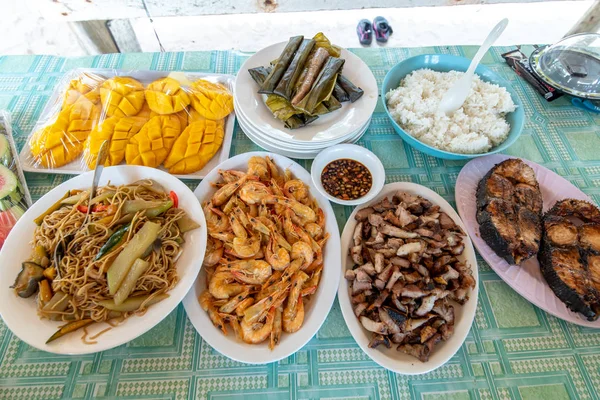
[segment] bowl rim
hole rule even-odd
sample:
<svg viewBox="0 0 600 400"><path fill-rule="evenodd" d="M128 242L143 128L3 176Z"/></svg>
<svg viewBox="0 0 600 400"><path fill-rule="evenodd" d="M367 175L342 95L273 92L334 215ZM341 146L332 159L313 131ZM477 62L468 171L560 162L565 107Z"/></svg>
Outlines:
<svg viewBox="0 0 600 400"><path fill-rule="evenodd" d="M385 185L385 167L377 155L366 147L355 144L344 143L328 147L317 154L312 163L310 172L313 183L318 192L332 202L337 204L351 206L361 205L370 201L378 195ZM321 158L329 159L331 160L325 165L340 158L331 158L330 155L340 149L354 149L359 150L360 157L346 157L360 162L364 165L363 159L372 159L378 167L383 171L380 179L379 174L376 178L372 172L373 181L371 189L365 196L352 200L344 200L336 198L325 191L320 180L321 174L323 169L316 171L317 160Z"/></svg>
<svg viewBox="0 0 600 400"><path fill-rule="evenodd" d="M402 139L407 142L412 146L417 145L421 145L426 148L441 155L449 156L455 159L459 158L466 159L485 156L503 151L516 142L521 135L523 130L525 120L524 105L513 86L504 78L486 66L480 63L477 67L475 71L484 82L490 82L505 88L509 93L517 109L510 114L515 113L522 114L523 118L516 125L512 125L506 140L486 153L457 153L439 149L423 142L411 135L398 124L391 115L387 105L386 96L386 87L388 86L392 73L406 63L419 59L435 56L450 59L464 61L470 64L471 60L465 57L447 54L431 53L413 56L401 61L393 66L386 74L382 83L380 95L385 112L396 132L400 131L405 135L401 135ZM491 82L486 76L481 74L482 71L489 75L493 76L496 82ZM515 129L516 133L511 139L510 132ZM405 74L401 79L409 75ZM423 66L421 69L428 68ZM408 73L416 71L415 69Z"/></svg>

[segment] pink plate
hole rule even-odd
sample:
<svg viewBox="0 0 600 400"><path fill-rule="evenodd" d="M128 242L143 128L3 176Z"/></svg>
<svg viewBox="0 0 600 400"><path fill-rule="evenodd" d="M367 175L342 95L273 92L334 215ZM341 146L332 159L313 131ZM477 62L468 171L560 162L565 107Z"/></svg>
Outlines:
<svg viewBox="0 0 600 400"><path fill-rule="evenodd" d="M476 220L476 204L475 195L477 186L482 177L496 164L513 157L498 154L474 159L465 165L459 174L456 184L456 201L459 214L467 228L470 238L481 255L498 275L517 292L529 301L554 316L581 326L600 328L600 320L590 322L582 316L569 310L564 303L559 300L547 284L540 271L539 264L536 258L529 259L520 266L510 265L496 254L481 238L479 232L479 226ZM565 179L548 169L528 160L521 160L532 167L536 174L542 194L545 211L551 207L559 200L566 198L574 198L593 202L590 198Z"/></svg>

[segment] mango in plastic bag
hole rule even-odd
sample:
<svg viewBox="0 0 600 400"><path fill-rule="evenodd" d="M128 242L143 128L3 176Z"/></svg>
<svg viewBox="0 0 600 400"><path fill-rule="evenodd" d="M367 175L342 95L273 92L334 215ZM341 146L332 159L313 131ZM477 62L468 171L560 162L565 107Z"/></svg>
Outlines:
<svg viewBox="0 0 600 400"><path fill-rule="evenodd" d="M95 168L98 154L104 141L109 141L109 153L105 165L110 166L117 165L123 161L125 157L125 150L129 139L139 132L147 121L145 118L135 116L131 117L123 117L121 118L113 116L106 119L92 130L85 144L84 154L84 158L89 168L91 169Z"/></svg>
<svg viewBox="0 0 600 400"><path fill-rule="evenodd" d="M145 118L147 121L159 114L157 114L151 110L147 102L144 102L144 103L141 109L135 116L138 117Z"/></svg>
<svg viewBox="0 0 600 400"><path fill-rule="evenodd" d="M191 103L194 108L202 117L213 120L219 120L224 118L233 111L233 96L224 85L217 83L210 82L206 80L201 79L194 82L190 87Z"/></svg>
<svg viewBox="0 0 600 400"><path fill-rule="evenodd" d="M99 111L98 107L87 101L83 102L78 102L62 110L58 115L56 120L51 124L37 131L30 139L30 148L36 162L47 168L56 168L67 164L71 162L81 155L85 141L99 118Z"/></svg>
<svg viewBox="0 0 600 400"><path fill-rule="evenodd" d="M189 113L189 108L186 108L174 114L179 120L180 122L180 126L182 132L188 125Z"/></svg>
<svg viewBox="0 0 600 400"><path fill-rule="evenodd" d="M185 109L190 103L190 97L182 87L178 81L172 78L166 77L150 83L146 89L145 96L150 109L158 114L171 114L179 112Z"/></svg>
<svg viewBox="0 0 600 400"><path fill-rule="evenodd" d="M224 120L215 121L211 120L201 120L191 123L182 133L175 142L172 149L164 163L165 168L168 168L171 174L188 174L202 169L216 153L223 143L224 135Z"/></svg>
<svg viewBox="0 0 600 400"><path fill-rule="evenodd" d="M126 163L130 165L142 165L152 167L157 167L165 160L171 149L175 141L179 136L181 132L179 119L173 115L160 115L152 118L145 124L138 133L131 137L126 147L125 153Z"/></svg>
<svg viewBox="0 0 600 400"><path fill-rule="evenodd" d="M102 105L106 111L106 116L132 116L138 114L141 110L145 102L144 86L138 81L129 77L118 77L107 79L100 87L100 93Z"/></svg>
<svg viewBox="0 0 600 400"><path fill-rule="evenodd" d="M85 100L91 101L94 104L99 104L100 100L100 85L104 82L105 78L95 74L83 73L76 78L70 81L66 91L62 106L62 108L68 107L78 101Z"/></svg>

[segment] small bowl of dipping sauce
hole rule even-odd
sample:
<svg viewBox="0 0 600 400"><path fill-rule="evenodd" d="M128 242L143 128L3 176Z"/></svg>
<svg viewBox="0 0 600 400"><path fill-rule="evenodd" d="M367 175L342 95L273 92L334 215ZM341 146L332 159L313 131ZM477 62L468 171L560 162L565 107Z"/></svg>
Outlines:
<svg viewBox="0 0 600 400"><path fill-rule="evenodd" d="M382 163L376 155L364 147L351 144L340 144L328 148L319 153L312 163L311 174L313 182L320 193L334 203L345 205L358 205L369 201L377 195L385 184L385 170Z"/></svg>

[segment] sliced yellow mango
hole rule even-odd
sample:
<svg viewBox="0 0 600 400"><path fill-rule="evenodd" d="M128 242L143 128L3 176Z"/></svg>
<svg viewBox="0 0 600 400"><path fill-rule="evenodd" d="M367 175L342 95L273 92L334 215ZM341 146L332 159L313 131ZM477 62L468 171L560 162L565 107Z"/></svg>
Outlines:
<svg viewBox="0 0 600 400"><path fill-rule="evenodd" d="M151 110L147 102L144 102L144 103L141 109L135 116L138 117L145 118L147 121L159 114L157 114Z"/></svg>
<svg viewBox="0 0 600 400"><path fill-rule="evenodd" d="M145 93L146 100L151 110L159 114L171 114L179 112L185 109L190 103L190 97L182 87L178 81L172 78L166 77L157 80L149 84Z"/></svg>
<svg viewBox="0 0 600 400"><path fill-rule="evenodd" d="M179 119L181 131L182 131L187 127L188 123L188 118L189 110L190 109L186 108L174 114Z"/></svg>
<svg viewBox="0 0 600 400"><path fill-rule="evenodd" d="M126 146L128 142L134 135L138 133L147 121L145 118L135 116L133 117L124 117L120 118L114 116L107 119L93 129L86 142L85 147L84 157L87 164L90 169L95 168L98 154L104 141L109 141L109 153L105 165L108 166L117 165L125 159Z"/></svg>
<svg viewBox="0 0 600 400"><path fill-rule="evenodd" d="M190 124L197 121L204 120L206 119L197 111L192 107L189 107L188 112L188 124Z"/></svg>
<svg viewBox="0 0 600 400"><path fill-rule="evenodd" d="M179 136L181 132L179 119L174 115L161 115L151 118L141 129L141 130L130 139L126 147L125 156L127 164L132 165L142 165L152 167L158 167L166 158L172 148L175 141Z"/></svg>
<svg viewBox="0 0 600 400"><path fill-rule="evenodd" d="M223 143L224 133L224 120L215 121L211 120L201 120L190 123L175 142L175 143L163 165L173 174L188 174L202 169L216 153Z"/></svg>
<svg viewBox="0 0 600 400"><path fill-rule="evenodd" d="M30 140L30 146L32 154L38 163L47 168L56 168L69 163L79 157L83 150L84 143L100 117L99 107L87 100L84 101L79 101L59 112L55 121L51 124L42 128L35 133Z"/></svg>
<svg viewBox="0 0 600 400"><path fill-rule="evenodd" d="M94 169L96 166L97 157L104 141L111 141L116 123L119 121L119 117L114 116L106 119L99 124L92 130L85 143L84 158L86 163L90 169ZM105 165L115 165L110 163L110 157L108 157L106 161Z"/></svg>
<svg viewBox="0 0 600 400"><path fill-rule="evenodd" d="M114 131L109 150L109 158L112 165L116 165L122 162L125 158L126 146L130 139L142 129L142 127L149 121L143 118L135 116L136 117L125 117L120 119L115 126Z"/></svg>
<svg viewBox="0 0 600 400"><path fill-rule="evenodd" d="M138 114L141 110L145 102L144 86L138 81L129 77L114 77L105 81L100 88L101 101L107 116L132 116Z"/></svg>
<svg viewBox="0 0 600 400"><path fill-rule="evenodd" d="M63 101L62 108L68 107L81 99L85 99L97 105L100 101L100 92L99 90L100 86L105 79L104 77L95 74L83 73L76 78L70 81Z"/></svg>
<svg viewBox="0 0 600 400"><path fill-rule="evenodd" d="M233 96L224 85L217 83L210 82L206 80L201 79L194 82L190 88L191 99L191 103L194 108L202 117L213 120L219 120L224 118L233 111Z"/></svg>

